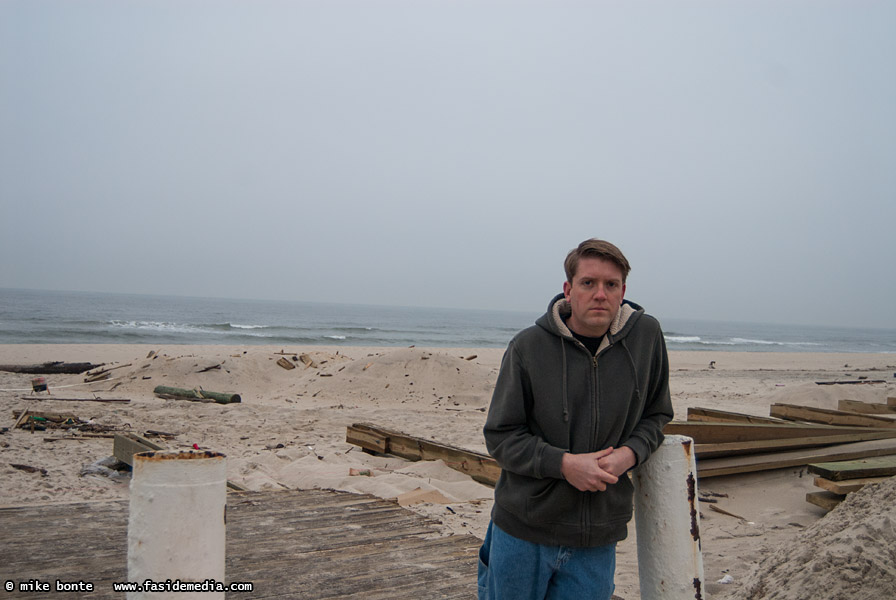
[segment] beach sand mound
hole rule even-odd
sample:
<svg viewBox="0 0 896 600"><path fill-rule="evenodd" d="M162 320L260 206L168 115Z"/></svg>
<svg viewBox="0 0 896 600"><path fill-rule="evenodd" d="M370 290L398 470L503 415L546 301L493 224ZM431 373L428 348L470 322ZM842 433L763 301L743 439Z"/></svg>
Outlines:
<svg viewBox="0 0 896 600"><path fill-rule="evenodd" d="M823 598L827 600L877 600L896 597L896 476L881 483L870 485L850 495L835 509L801 533L789 543L777 549L760 561L737 594L734 600L798 600L806 598Z"/></svg>

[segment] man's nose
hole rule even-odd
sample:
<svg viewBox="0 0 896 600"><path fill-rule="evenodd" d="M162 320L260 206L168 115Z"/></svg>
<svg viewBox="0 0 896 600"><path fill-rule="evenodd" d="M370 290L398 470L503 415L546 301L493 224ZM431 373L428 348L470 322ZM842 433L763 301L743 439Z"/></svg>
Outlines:
<svg viewBox="0 0 896 600"><path fill-rule="evenodd" d="M607 296L605 286L602 284L597 284L595 287L595 297L599 299L605 299Z"/></svg>

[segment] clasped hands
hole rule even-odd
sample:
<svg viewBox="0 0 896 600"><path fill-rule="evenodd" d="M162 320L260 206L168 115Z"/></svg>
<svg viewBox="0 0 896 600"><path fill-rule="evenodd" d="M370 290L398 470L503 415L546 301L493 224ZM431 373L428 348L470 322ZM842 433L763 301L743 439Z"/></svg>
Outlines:
<svg viewBox="0 0 896 600"><path fill-rule="evenodd" d="M618 477L634 466L637 461L633 451L628 446L622 446L618 448L607 448L597 452L580 454L567 453L562 456L561 473L566 480L577 489L581 491L605 491L608 484L613 484L618 481Z"/></svg>

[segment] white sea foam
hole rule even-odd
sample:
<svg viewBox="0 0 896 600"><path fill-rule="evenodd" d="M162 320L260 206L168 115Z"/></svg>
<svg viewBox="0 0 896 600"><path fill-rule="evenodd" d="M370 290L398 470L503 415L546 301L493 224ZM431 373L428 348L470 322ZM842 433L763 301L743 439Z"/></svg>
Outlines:
<svg viewBox="0 0 896 600"><path fill-rule="evenodd" d="M126 329L153 330L168 332L180 332L189 333L208 330L195 326L166 322L144 321L124 321L114 320L109 323L114 327Z"/></svg>
<svg viewBox="0 0 896 600"><path fill-rule="evenodd" d="M665 336L666 341L676 343L697 343L701 342L701 338L698 336Z"/></svg>
<svg viewBox="0 0 896 600"><path fill-rule="evenodd" d="M767 345L790 346L818 346L822 344L810 342L790 342L772 341L756 339L739 338L735 337L730 340L736 344L746 344Z"/></svg>

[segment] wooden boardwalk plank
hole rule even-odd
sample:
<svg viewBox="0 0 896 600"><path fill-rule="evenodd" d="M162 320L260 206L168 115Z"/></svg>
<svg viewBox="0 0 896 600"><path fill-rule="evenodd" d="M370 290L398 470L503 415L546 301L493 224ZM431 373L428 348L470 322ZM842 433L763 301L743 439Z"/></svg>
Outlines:
<svg viewBox="0 0 896 600"><path fill-rule="evenodd" d="M478 539L472 536L438 536L432 521L388 501L369 496L317 490L300 491L250 492L227 495L227 582L253 582L253 592L227 593L227 599L269 598L274 599L381 599L475 598ZM112 581L126 581L128 502L101 502L0 508L0 576L5 581L92 581L96 587L95 593L78 593L79 598L108 599L124 597L112 592ZM47 593L17 592L14 598L45 598Z"/></svg>
<svg viewBox="0 0 896 600"><path fill-rule="evenodd" d="M827 447L721 458L697 459L698 478L703 478L740 473L752 472L807 465L811 463L820 463L826 461L840 461L882 456L896 455L896 440L887 439L836 445Z"/></svg>

